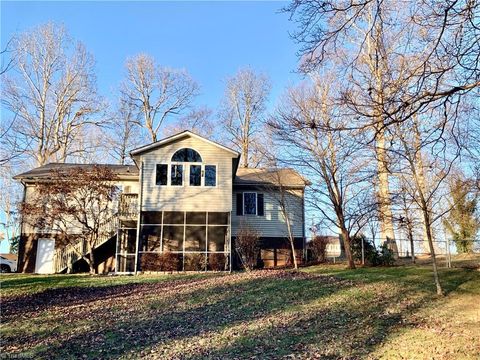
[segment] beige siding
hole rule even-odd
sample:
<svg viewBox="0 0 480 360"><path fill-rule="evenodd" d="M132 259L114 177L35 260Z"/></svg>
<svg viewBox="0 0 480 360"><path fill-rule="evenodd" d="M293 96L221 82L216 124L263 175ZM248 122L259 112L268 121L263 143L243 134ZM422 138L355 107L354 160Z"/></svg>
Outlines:
<svg viewBox="0 0 480 360"><path fill-rule="evenodd" d="M144 169L142 209L153 211L157 210L178 211L232 211L232 160L233 154L210 143L187 135L184 139L178 140L141 155L139 160L144 163ZM201 156L204 164L217 166L217 187L189 187L187 178L188 172L184 172L184 186L159 186L155 184L156 164L169 164L173 153L182 148L191 148L197 151Z"/></svg>
<svg viewBox="0 0 480 360"><path fill-rule="evenodd" d="M263 193L264 195L265 216L255 216L251 215L245 216L236 216L236 194L240 192L251 192L248 190L234 190L232 198L233 205L232 214L232 234L235 236L240 226L244 223L260 231L262 237L288 237L287 226L278 202L279 194L270 191L251 190L254 192ZM303 196L302 191L298 190L287 195L287 210L290 214L290 219L294 237L303 237Z"/></svg>
<svg viewBox="0 0 480 360"><path fill-rule="evenodd" d="M117 184L123 186L123 191L128 193L137 194L138 194L139 190L139 181L138 179L136 180L121 180L117 182Z"/></svg>
<svg viewBox="0 0 480 360"><path fill-rule="evenodd" d="M128 180L122 179L124 180L119 180L115 182L116 185L123 186L123 189L127 189L125 188L128 187L130 193L138 194L139 186L139 180ZM29 202L36 201L38 195L36 191L36 185L27 183L26 186L25 198L25 202ZM22 229L23 233L34 233L38 231L27 221L24 221ZM73 220L72 222L71 233L77 233L80 228L73 227ZM116 211L117 204L112 203L112 211Z"/></svg>

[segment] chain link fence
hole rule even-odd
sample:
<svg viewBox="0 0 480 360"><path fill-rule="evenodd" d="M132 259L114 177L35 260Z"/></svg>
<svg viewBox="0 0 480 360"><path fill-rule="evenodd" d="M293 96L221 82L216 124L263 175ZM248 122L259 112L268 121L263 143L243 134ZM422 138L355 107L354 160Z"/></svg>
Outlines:
<svg viewBox="0 0 480 360"><path fill-rule="evenodd" d="M452 260L465 261L472 260L474 264L478 267L480 258L480 238L474 239L468 239L456 240L449 238L444 239L435 239L433 242L434 251L437 259L444 262L446 267L452 267ZM394 243L390 243L388 246L398 254L397 263L418 263L431 261L431 251L427 240L421 239L409 239L397 238ZM365 239L367 241L373 242L378 249L384 242L379 240ZM361 260L364 264L364 259Z"/></svg>
<svg viewBox="0 0 480 360"><path fill-rule="evenodd" d="M447 267L452 267L452 261L457 265L475 268L480 268L480 238L456 241L450 238L436 239L433 243L435 254L439 263ZM409 264L414 263L419 264L432 262L431 253L427 240L420 239L416 238L412 240L402 238L398 238L393 242L389 241L387 245L390 249L394 250L396 264ZM336 236L326 236L325 255L325 260L329 262L345 261L345 255L343 242ZM366 264L368 257L367 251L372 251L380 252L382 247L386 242L378 239L366 238L361 238L361 244L356 244L356 260L362 264ZM307 246L306 256L308 262L316 261L311 241Z"/></svg>

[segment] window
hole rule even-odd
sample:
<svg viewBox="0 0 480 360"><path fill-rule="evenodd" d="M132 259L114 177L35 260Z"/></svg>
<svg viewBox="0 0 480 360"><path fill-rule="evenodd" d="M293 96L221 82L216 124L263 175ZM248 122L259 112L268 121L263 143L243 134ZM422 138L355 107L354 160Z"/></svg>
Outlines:
<svg viewBox="0 0 480 360"><path fill-rule="evenodd" d="M190 186L200 186L201 184L201 165L190 165Z"/></svg>
<svg viewBox="0 0 480 360"><path fill-rule="evenodd" d="M202 162L202 158L198 152L190 148L185 148L178 150L172 157L172 161L179 162Z"/></svg>
<svg viewBox="0 0 480 360"><path fill-rule="evenodd" d="M205 165L205 186L216 186L216 166L214 165Z"/></svg>
<svg viewBox="0 0 480 360"><path fill-rule="evenodd" d="M173 164L171 166L171 185L174 186L182 186L183 184L183 165Z"/></svg>
<svg viewBox="0 0 480 360"><path fill-rule="evenodd" d="M244 197L244 209L243 214L246 215L256 215L257 213L257 194L255 193L249 193L245 192L247 193L243 193Z"/></svg>
<svg viewBox="0 0 480 360"><path fill-rule="evenodd" d="M165 164L157 164L156 167L156 185L167 185L167 180L168 176L167 174L168 170L168 166Z"/></svg>

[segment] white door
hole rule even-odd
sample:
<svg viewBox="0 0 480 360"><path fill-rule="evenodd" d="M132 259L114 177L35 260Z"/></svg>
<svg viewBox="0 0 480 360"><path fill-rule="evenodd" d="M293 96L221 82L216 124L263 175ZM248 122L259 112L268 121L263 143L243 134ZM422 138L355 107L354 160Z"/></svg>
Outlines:
<svg viewBox="0 0 480 360"><path fill-rule="evenodd" d="M50 274L54 273L54 262L55 240L53 239L38 239L37 253L35 267L35 272L41 274Z"/></svg>

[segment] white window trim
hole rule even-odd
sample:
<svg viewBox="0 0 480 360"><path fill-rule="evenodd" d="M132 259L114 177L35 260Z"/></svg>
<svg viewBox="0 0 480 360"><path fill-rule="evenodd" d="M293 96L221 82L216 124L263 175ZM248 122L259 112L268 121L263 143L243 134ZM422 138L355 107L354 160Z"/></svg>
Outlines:
<svg viewBox="0 0 480 360"><path fill-rule="evenodd" d="M172 187L176 188L181 187L204 188L209 189L218 188L218 178L219 180L218 171L219 168L217 163L204 163L182 162L169 162L167 163L155 163L155 169L153 172L153 182L156 187ZM201 185L197 186L190 185L190 165L197 165L201 167ZM172 185L171 181L172 171L172 165L179 165L183 167L182 185ZM156 180L157 165L167 165L167 185L157 184ZM205 185L205 166L215 166L215 186L209 186Z"/></svg>
<svg viewBox="0 0 480 360"><path fill-rule="evenodd" d="M258 216L258 194L257 192L249 191L245 191L247 192L242 192L243 203L242 214L244 216ZM245 214L245 194L255 194L255 214Z"/></svg>
<svg viewBox="0 0 480 360"><path fill-rule="evenodd" d="M193 150L199 154L203 161L204 162L185 162L171 161L171 156L169 161L157 163L155 163L155 167L153 173L153 182L156 187L171 187L175 188L186 187L196 188L213 189L218 187L218 183L219 177L218 173L219 169L218 163L211 163L205 162L203 157L197 149L189 147ZM201 181L199 186L190 185L190 165L199 165L201 168ZM182 185L172 185L171 181L172 173L172 165L181 165L183 168ZM157 165L167 165L167 184L165 185L157 184L156 177ZM205 186L205 166L215 166L215 186ZM175 151L174 154L182 148Z"/></svg>

